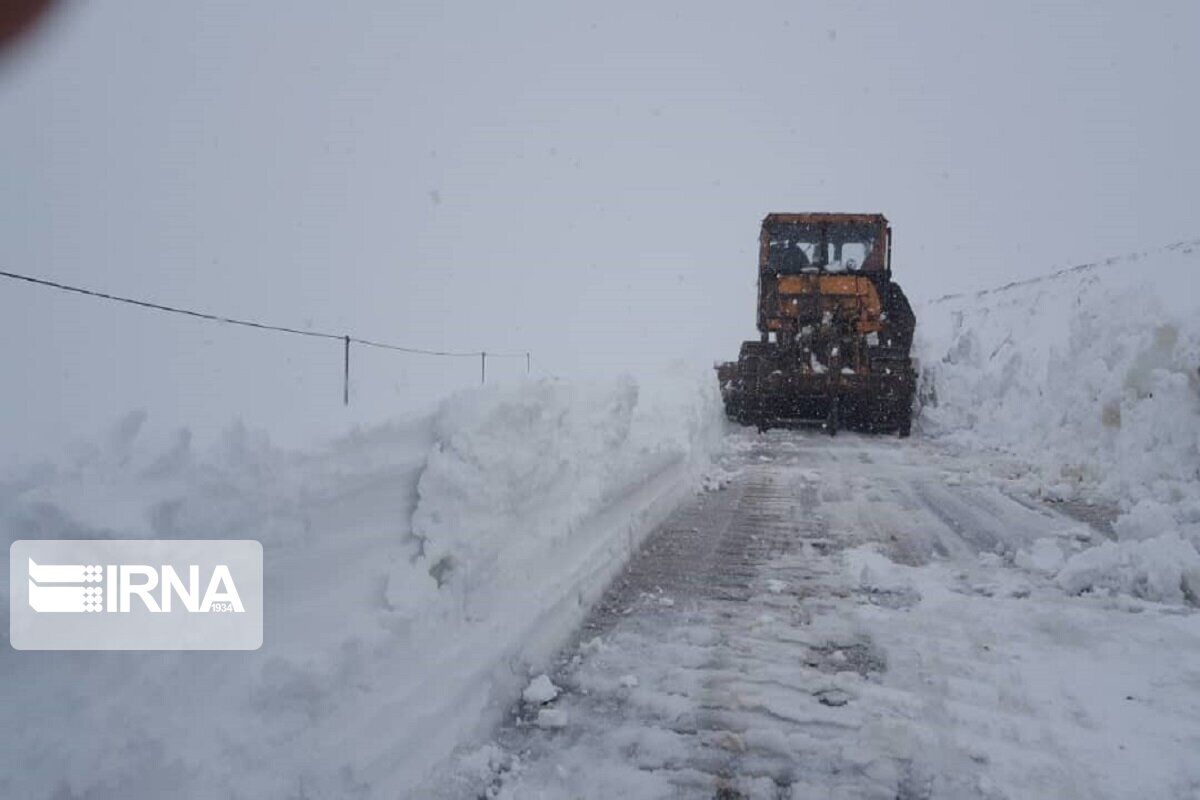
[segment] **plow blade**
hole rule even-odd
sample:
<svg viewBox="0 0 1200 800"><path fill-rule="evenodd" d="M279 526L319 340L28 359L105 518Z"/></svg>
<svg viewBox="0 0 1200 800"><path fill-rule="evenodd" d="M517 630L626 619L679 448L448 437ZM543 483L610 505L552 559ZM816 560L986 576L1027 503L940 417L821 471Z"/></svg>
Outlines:
<svg viewBox="0 0 1200 800"><path fill-rule="evenodd" d="M814 372L800 363L779 363L779 359L759 356L719 365L718 376L727 415L731 420L758 428L820 426L832 434L841 428L873 432L892 432L906 437L911 431L912 401L915 391L916 373L909 359L878 360L867 374L844 372Z"/></svg>

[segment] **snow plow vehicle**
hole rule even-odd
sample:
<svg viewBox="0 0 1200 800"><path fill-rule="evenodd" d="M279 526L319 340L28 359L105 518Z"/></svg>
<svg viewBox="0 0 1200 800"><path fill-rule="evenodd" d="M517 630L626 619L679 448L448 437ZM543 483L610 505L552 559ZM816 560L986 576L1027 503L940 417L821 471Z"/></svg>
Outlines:
<svg viewBox="0 0 1200 800"><path fill-rule="evenodd" d="M718 364L716 370L728 418L760 429L820 424L832 435L841 427L909 436L917 371L910 354L916 318L902 289L891 280L891 226L881 214L814 213L772 213L764 218L760 235L757 325L761 339L742 343L738 361Z"/></svg>

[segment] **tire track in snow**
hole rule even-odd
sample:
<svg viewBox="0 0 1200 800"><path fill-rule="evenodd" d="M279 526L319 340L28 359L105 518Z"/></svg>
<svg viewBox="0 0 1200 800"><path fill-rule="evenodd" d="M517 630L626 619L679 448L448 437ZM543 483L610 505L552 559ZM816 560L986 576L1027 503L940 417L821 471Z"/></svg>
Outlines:
<svg viewBox="0 0 1200 800"><path fill-rule="evenodd" d="M518 704L487 746L465 752L433 794L440 797L553 798L915 798L1130 797L1095 773L1119 761L1123 750L1105 751L1111 740L1137 741L1128 731L1115 730L1102 702L1075 689L1069 671L1088 668L1102 635L1081 632L1111 624L1112 612L1062 595L1036 576L1003 565L993 550L1011 551L1062 528L1063 518L1022 506L989 484L963 485L946 470L965 467L921 442L772 433L764 437L731 434L725 466L738 471L730 486L684 504L646 542L596 606L549 674L564 693L549 705L563 714L561 727L538 727L538 706ZM1145 755L1200 740L1198 733L1140 744ZM1129 640L1158 640L1134 624L1118 621ZM1157 704L1138 734L1164 717ZM1198 703L1169 712L1186 721ZM1173 786L1193 779L1185 769ZM1165 625L1187 624L1163 614Z"/></svg>

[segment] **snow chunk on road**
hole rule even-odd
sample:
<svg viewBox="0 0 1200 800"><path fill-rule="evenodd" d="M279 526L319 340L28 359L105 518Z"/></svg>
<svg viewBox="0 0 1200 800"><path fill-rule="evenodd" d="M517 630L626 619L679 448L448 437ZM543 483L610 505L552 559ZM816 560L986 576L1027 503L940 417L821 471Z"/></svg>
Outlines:
<svg viewBox="0 0 1200 800"><path fill-rule="evenodd" d="M568 722L568 715L566 711L562 709L552 708L547 708L539 710L535 723L538 727L551 729L558 728L565 728Z"/></svg>
<svg viewBox="0 0 1200 800"><path fill-rule="evenodd" d="M1193 546L1174 532L1143 541L1107 542L1073 556L1057 574L1057 583L1066 591L1073 594L1103 591L1128 594L1149 600L1179 603L1186 601L1196 603L1200 595L1200 555Z"/></svg>
<svg viewBox="0 0 1200 800"><path fill-rule="evenodd" d="M879 591L912 590L912 584L907 575L909 568L894 562L878 551L875 545L864 545L855 548L847 549L843 554L848 574L857 580L860 588Z"/></svg>
<svg viewBox="0 0 1200 800"><path fill-rule="evenodd" d="M1054 575L1059 571L1065 562L1065 558L1059 544L1052 538L1048 537L1036 540L1029 550L1022 549L1017 553L1014 560L1018 567L1047 575Z"/></svg>
<svg viewBox="0 0 1200 800"><path fill-rule="evenodd" d="M555 699L561 691L549 678L546 674L541 674L532 680L522 693L522 697L526 703L539 705L547 703Z"/></svg>
<svg viewBox="0 0 1200 800"><path fill-rule="evenodd" d="M1169 505L1149 498L1143 498L1135 503L1114 525L1114 529L1121 540L1138 540L1156 537L1176 528L1175 514Z"/></svg>

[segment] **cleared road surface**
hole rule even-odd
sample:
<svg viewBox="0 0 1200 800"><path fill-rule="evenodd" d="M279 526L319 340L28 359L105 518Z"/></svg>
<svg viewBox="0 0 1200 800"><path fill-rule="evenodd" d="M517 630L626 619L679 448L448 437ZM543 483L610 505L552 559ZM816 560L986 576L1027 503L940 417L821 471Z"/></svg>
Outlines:
<svg viewBox="0 0 1200 800"><path fill-rule="evenodd" d="M440 790L445 796L536 798L871 798L1200 797L1199 668L1167 666L1167 654L1184 638L1195 649L1197 629L1189 612L1129 600L1067 597L1039 573L1034 541L1050 538L1067 551L1102 531L1038 503L1006 495L1002 463L950 454L915 440L775 431L731 434L720 462L724 485L688 502L648 539L548 674L562 692L550 702L520 702L489 745L461 756Z"/></svg>

